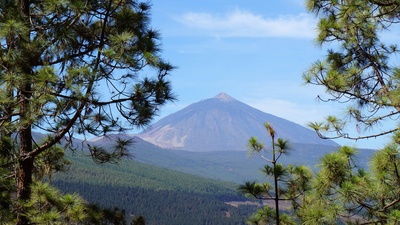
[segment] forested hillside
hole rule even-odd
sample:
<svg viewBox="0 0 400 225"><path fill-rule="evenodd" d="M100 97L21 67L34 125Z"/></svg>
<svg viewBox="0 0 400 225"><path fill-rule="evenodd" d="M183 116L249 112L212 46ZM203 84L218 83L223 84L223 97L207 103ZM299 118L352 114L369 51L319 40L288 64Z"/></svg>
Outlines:
<svg viewBox="0 0 400 225"><path fill-rule="evenodd" d="M219 180L234 182L239 184L248 180L257 180L261 181L266 178L262 173L258 172L265 165L265 161L257 157L248 157L248 151L221 151L201 152L181 151L161 148L155 145L143 140L139 137L122 134L112 134L105 137L95 139L89 142L93 145L98 145L107 148L111 148L111 143L119 138L125 140L132 140L132 144L128 146L129 154L133 156L133 159L141 162L182 172L201 176ZM311 144L301 144L289 142L291 151L289 156L282 159L283 164L306 165L314 168L318 162L319 158L328 153L337 150L336 146L319 145ZM365 159L370 157L372 150L364 150L360 152Z"/></svg>
<svg viewBox="0 0 400 225"><path fill-rule="evenodd" d="M68 157L73 164L66 173L58 173L52 178L51 183L63 191L68 193L75 192L79 193L83 198L91 203L96 203L100 206L112 209L116 207L125 211L127 216L144 216L147 224L244 224L248 216L255 210L254 206L246 206L234 207L224 203L228 201L247 200L236 192L237 184L204 178L157 167L130 160L124 160L114 164L97 165L89 158L78 154Z"/></svg>

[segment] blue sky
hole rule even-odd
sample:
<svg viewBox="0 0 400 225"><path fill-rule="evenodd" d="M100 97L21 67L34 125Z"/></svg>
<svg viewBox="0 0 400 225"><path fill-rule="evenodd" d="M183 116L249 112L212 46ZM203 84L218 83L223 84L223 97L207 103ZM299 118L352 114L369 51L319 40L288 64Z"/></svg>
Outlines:
<svg viewBox="0 0 400 225"><path fill-rule="evenodd" d="M323 89L315 86L303 85L302 75L313 62L324 57L326 52L314 43L316 18L305 11L304 0L256 1L230 0L152 0L152 27L160 31L162 38L163 57L179 68L172 72L171 80L174 92L179 100L163 107L157 120L169 114L177 111L197 101L213 97L222 91L236 99L265 112L287 119L304 126L311 121L320 121L329 114L340 114L346 107L339 104L325 103L317 101L315 96L325 94ZM341 144L346 144L359 147L378 148L388 139L383 138L374 140L360 141L356 143L345 140L334 140Z"/></svg>

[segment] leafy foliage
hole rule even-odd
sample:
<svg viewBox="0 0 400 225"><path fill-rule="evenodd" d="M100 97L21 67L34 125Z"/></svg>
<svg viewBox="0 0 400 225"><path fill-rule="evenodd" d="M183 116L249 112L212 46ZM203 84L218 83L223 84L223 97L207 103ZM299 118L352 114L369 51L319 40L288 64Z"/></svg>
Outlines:
<svg viewBox="0 0 400 225"><path fill-rule="evenodd" d="M10 221L13 217L12 211L14 205L12 201L12 193L15 193L15 182L13 174L13 168L12 159L8 156L13 153L9 152L12 149L11 144L11 140L9 140L7 136L0 135L1 140L0 143L1 147L0 154L0 221Z"/></svg>
<svg viewBox="0 0 400 225"><path fill-rule="evenodd" d="M76 223L83 222L87 217L85 210L84 200L77 195L65 194L67 195L61 196L55 189L51 188L47 183L36 182L31 187L32 191L32 195L30 200L26 204L25 208L29 209L26 213L33 223L51 223L55 224L70 223Z"/></svg>
<svg viewBox="0 0 400 225"><path fill-rule="evenodd" d="M375 137L398 131L397 125L391 123L391 119L396 120L400 112L399 83L399 70L397 62L393 60L399 52L396 43L387 43L387 39L382 38L388 33L393 34L392 30L397 30L399 19L399 1L371 0L347 0L343 1L323 0L306 0L308 10L318 16L319 20L318 27L318 34L316 41L319 45L330 44L335 47L328 50L325 59L315 62L303 76L306 83L325 87L328 97L317 96L324 101L335 101L341 103L349 103L345 118L330 116L322 123L316 122L309 124L322 137L358 139ZM368 134L362 133L385 122L390 121L384 129ZM350 132L349 122L354 122L356 136Z"/></svg>
<svg viewBox="0 0 400 225"><path fill-rule="evenodd" d="M62 169L66 162L62 160L63 149L55 146L65 138L66 147L70 147L74 134L87 135L103 135L112 132L122 132L132 127L148 125L163 104L174 99L169 82L167 78L173 67L160 57L159 34L150 27L150 4L132 0L76 1L72 0L56 1L9 0L0 2L0 123L1 145L7 145L4 155L7 162L2 168L15 173L16 195L10 195L19 199L15 212L19 224L30 224L31 220L23 211L22 202L29 201L32 192L33 176L37 175L36 179L51 175L49 171ZM126 145L130 143L117 142L114 149L105 149L87 146L92 152L91 156L98 162L112 162L127 155ZM32 133L33 128L48 134L48 138L39 144L35 142ZM148 76L139 76L145 68ZM17 134L17 138L12 138L12 134Z"/></svg>
<svg viewBox="0 0 400 225"><path fill-rule="evenodd" d="M30 199L23 203L23 212L25 216L29 217L31 222L37 224L76 224L99 225L127 225L125 213L116 209L112 210L104 209L92 204L88 204L77 194L62 194L56 189L48 184L49 183L35 182L31 185L32 194ZM15 224L17 220L11 212L9 215L2 215L0 223L3 224Z"/></svg>
<svg viewBox="0 0 400 225"><path fill-rule="evenodd" d="M320 158L319 169L314 176L309 168L302 166L292 167L294 166L280 167L275 171L267 165L264 169L265 174L271 176L277 174L281 184L278 191L280 195L279 200L290 200L293 206L287 209L289 213L285 216L285 221L281 220L279 224L288 224L300 222L304 224L397 224L399 220L399 206L400 198L398 187L400 180L399 168L400 164L400 143L398 138L400 134L396 132L393 137L393 141L371 156L369 169L360 167L355 159L357 155L357 149L343 145L335 151ZM255 198L263 200L268 199L274 199L272 192L274 187L269 183L246 182L240 189L244 193ZM277 213L268 206L259 210L249 218L248 224L267 224L276 218Z"/></svg>
<svg viewBox="0 0 400 225"><path fill-rule="evenodd" d="M279 202L282 201L291 201L293 208L297 210L298 208L305 207L305 200L304 202L305 193L311 189L310 182L313 176L311 169L305 166L294 166L290 164L287 167L277 163L277 161L283 154L288 155L290 147L288 141L278 138L275 142L275 131L269 123L265 123L265 127L272 140L271 153L271 159L264 155L267 150L262 143L258 142L256 137L252 137L249 141L249 150L250 154L256 153L263 159L272 164L272 166L266 164L261 172L268 177L271 177L273 181L273 186L269 182L265 183L247 182L238 188L241 192L248 196L261 200L275 200L275 210L267 206L259 210L249 218L248 223L251 224L271 224L274 220L276 224L295 224L293 219L287 214L280 215Z"/></svg>
<svg viewBox="0 0 400 225"><path fill-rule="evenodd" d="M307 9L319 16L317 43L321 45L328 43L334 43L334 48L328 50L326 58L313 64L303 77L307 83L325 87L329 97L320 99L326 101L336 101L340 103L349 103L347 112L344 118L329 116L324 123L314 122L309 124L322 138L334 138L343 137L355 140L393 134L393 141L377 152L371 159L369 171L359 168L354 159L356 151L352 148L343 147L336 152L329 154L322 158L319 171L313 183L313 193L306 198L308 206L300 213L305 224L323 223L328 224L335 224L340 220L349 224L398 224L399 182L398 164L399 144L399 126L391 121L397 121L400 110L399 93L399 68L395 58L399 51L396 43L389 43L385 35L391 33L398 28L399 16L399 1L365 0L359 0L333 1L329 0L307 0ZM357 135L350 135L349 123L355 123ZM373 129L381 124L386 124L379 131ZM361 133L366 130L371 130L371 134Z"/></svg>
<svg viewBox="0 0 400 225"><path fill-rule="evenodd" d="M324 223L325 224L337 224L338 220L350 224L396 224L399 220L398 214L400 198L398 187L400 176L398 171L399 163L399 145L400 143L393 141L380 150L371 158L369 171L357 167L353 160L356 155L355 149L348 147L341 147L338 151L327 155L321 159L320 169L315 179L312 184L312 191L306 196L307 207L301 208L299 214L302 220L306 224Z"/></svg>

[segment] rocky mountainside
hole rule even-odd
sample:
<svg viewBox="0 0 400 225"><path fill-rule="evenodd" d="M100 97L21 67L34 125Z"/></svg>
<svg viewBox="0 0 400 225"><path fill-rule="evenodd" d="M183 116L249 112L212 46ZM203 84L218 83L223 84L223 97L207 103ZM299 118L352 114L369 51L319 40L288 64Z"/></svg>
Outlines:
<svg viewBox="0 0 400 225"><path fill-rule="evenodd" d="M269 122L274 128L276 132L276 136L287 139L292 143L311 144L333 146L338 146L338 144L330 140L324 140L319 138L314 131L292 122L267 113L263 112L233 98L225 93L220 93L214 97L190 105L185 108L167 116L155 123L147 130L137 135L144 140L163 148L192 151L242 151L247 150L247 142L251 136L255 136L262 140L268 145L269 140L264 125L265 122Z"/></svg>

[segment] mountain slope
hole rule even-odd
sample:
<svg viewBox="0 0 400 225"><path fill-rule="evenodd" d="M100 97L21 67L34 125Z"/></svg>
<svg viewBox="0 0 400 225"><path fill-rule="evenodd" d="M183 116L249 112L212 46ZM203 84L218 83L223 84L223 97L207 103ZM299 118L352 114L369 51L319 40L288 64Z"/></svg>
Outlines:
<svg viewBox="0 0 400 225"><path fill-rule="evenodd" d="M335 142L328 140L323 140L318 137L315 132L297 124L251 107L235 99L224 93L221 93L213 98L204 100L193 104L154 123L150 128L138 135L141 138L160 147L179 150L198 151L241 151L246 150L246 145L249 138L255 136L267 143L269 141L267 134L263 124L268 121L274 128L278 137L290 140L293 143L312 144L334 146L338 146Z"/></svg>
<svg viewBox="0 0 400 225"><path fill-rule="evenodd" d="M266 179L265 175L258 171L269 163L255 155L252 157L248 157L248 151L221 151L199 152L175 150L161 148L143 140L138 137L125 134L112 134L107 137L103 137L89 143L92 145L103 146L107 148L118 138L125 139L133 139L133 144L128 147L132 160L178 171L219 180L234 182L240 184L246 181L250 181L255 180L262 181ZM290 154L280 157L279 162L285 165L289 164L296 165L305 165L314 170L319 163L320 158L326 154L336 150L337 146L292 143L291 146ZM366 168L368 160L373 154L375 150L360 149L356 160L361 167Z"/></svg>
<svg viewBox="0 0 400 225"><path fill-rule="evenodd" d="M143 140L138 137L125 134L112 134L105 137L101 137L90 141L90 145L102 146L109 149L115 140L119 138L124 140L129 139L133 140L133 145L128 146L129 153L132 155L132 159L136 161L174 170L219 180L234 182L239 184L249 180L261 180L265 179L264 175L258 172L267 162L258 157L248 157L248 151L221 151L199 152L176 150L166 149L162 148ZM336 146L305 144L299 144L293 143L291 146L291 151L289 156L284 156L279 161L284 164L302 165L306 165L312 168L317 164L320 157L327 153L335 150Z"/></svg>
<svg viewBox="0 0 400 225"><path fill-rule="evenodd" d="M257 209L253 207L239 208L228 205L224 201L242 201L247 199L236 191L237 184L209 179L178 172L130 160L122 160L115 164L105 164L99 165L95 163L88 157L78 152L66 155L72 164L69 170L63 173L56 173L52 178L52 185L67 193L78 193L88 202L97 204L102 207L113 209L117 208L125 211L127 215L144 216L147 225L173 224L177 225L206 224L244 224L247 217ZM226 217L226 213L231 214L230 218Z"/></svg>

